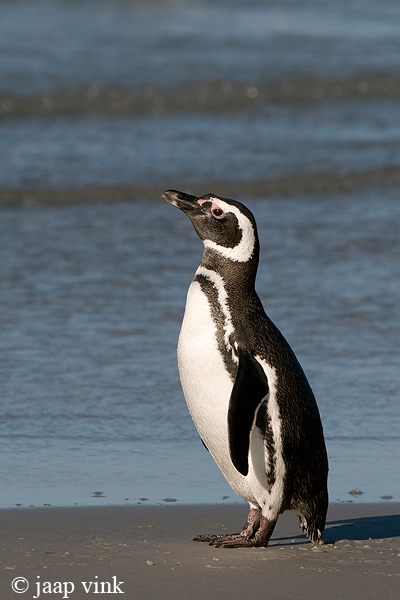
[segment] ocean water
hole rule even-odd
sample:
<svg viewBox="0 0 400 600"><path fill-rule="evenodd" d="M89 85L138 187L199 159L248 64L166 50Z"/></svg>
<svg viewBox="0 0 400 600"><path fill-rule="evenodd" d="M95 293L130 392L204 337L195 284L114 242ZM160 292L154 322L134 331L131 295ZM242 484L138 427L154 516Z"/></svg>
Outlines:
<svg viewBox="0 0 400 600"><path fill-rule="evenodd" d="M268 313L294 348L316 394L324 426L330 463L330 499L338 502L400 500L400 234L400 6L393 0L308 1L176 1L164 2L124 0L4 0L0 2L0 334L0 507L40 505L239 502L199 440L180 390L175 351L188 287L202 254L202 245L184 214L159 199L163 189L180 188L199 195L214 192L244 201L257 217L262 251L256 287Z"/></svg>

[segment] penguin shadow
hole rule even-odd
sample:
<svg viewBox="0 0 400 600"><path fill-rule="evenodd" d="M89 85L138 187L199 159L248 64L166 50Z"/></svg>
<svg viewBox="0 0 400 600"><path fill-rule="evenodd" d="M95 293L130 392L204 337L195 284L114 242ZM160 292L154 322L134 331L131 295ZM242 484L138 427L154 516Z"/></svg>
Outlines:
<svg viewBox="0 0 400 600"><path fill-rule="evenodd" d="M324 544L334 544L341 540L362 541L366 541L370 539L377 539L382 540L396 537L400 537L400 514L370 517L364 517L345 519L327 521L324 534ZM291 538L285 537L279 538L274 540L275 542L296 544L297 545L312 543L302 534Z"/></svg>
<svg viewBox="0 0 400 600"><path fill-rule="evenodd" d="M327 521L324 537L326 544L332 544L341 540L365 541L371 539L386 539L396 537L400 537L400 514L395 515L390 515L370 517L363 517L343 520L331 521Z"/></svg>

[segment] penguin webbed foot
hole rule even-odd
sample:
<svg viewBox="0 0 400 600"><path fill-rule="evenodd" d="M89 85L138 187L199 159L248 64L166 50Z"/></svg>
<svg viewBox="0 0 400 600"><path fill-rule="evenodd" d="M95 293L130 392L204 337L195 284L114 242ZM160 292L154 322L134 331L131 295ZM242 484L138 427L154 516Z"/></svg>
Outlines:
<svg viewBox="0 0 400 600"><path fill-rule="evenodd" d="M263 547L267 546L274 529L276 521L272 522L262 516L261 509L251 509L249 513L247 522L240 533L228 534L202 535L194 538L194 541L207 542L210 546L227 548L250 547Z"/></svg>
<svg viewBox="0 0 400 600"><path fill-rule="evenodd" d="M235 533L233 534L210 534L200 535L194 538L193 537L193 541L200 542L205 542L211 545L216 546L225 541L234 540L240 537L240 533Z"/></svg>

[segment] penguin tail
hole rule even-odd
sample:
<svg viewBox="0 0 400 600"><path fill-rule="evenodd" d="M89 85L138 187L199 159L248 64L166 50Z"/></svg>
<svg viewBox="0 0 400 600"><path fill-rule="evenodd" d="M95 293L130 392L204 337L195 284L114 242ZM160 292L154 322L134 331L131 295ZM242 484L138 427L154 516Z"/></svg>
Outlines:
<svg viewBox="0 0 400 600"><path fill-rule="evenodd" d="M305 533L312 543L316 544L317 545L322 545L324 544L323 537L323 529L322 531L318 528L314 526L306 526L302 525L302 529L304 533Z"/></svg>
<svg viewBox="0 0 400 600"><path fill-rule="evenodd" d="M324 489L323 491L305 504L302 505L301 509L296 511L299 517L300 526L312 543L319 545L323 544L323 535L325 527L326 516L328 505L328 497L326 492Z"/></svg>

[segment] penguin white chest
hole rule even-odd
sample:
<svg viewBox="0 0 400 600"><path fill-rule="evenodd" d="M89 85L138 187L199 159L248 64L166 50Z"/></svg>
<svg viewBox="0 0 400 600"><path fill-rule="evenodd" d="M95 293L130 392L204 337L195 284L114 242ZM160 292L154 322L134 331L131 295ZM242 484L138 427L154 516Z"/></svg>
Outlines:
<svg viewBox="0 0 400 600"><path fill-rule="evenodd" d="M213 318L209 301L201 289L199 282L193 281L188 291L186 307L178 344L178 365L183 390L188 407L199 434L217 462L227 459L228 449L227 414L230 396L232 391L233 382L224 364L223 358L218 347L216 328Z"/></svg>
<svg viewBox="0 0 400 600"><path fill-rule="evenodd" d="M208 287L208 295L203 291L201 283L195 279L189 288L185 312L178 344L178 363L182 387L189 410L200 436L230 485L241 496L255 506L263 507L263 513L268 519L279 507L279 503L274 501L276 496L282 496L281 475L285 471L278 465L276 483L271 487L267 481L266 466L268 459L268 451L264 444L262 432L256 427L252 428L249 451L249 471L247 475L242 475L233 464L229 448L228 413L234 382L231 372L236 370L227 368L226 362L238 363L238 358L233 357L232 348L228 341L233 331L231 318L226 301L226 293L219 275L200 267L196 276L205 278L212 284L213 294ZM274 392L270 398L269 407L271 411L269 415L273 430L276 419L274 412ZM274 437L281 435L278 422ZM271 499L273 507L272 512L267 508ZM263 369L268 369L268 365L263 365Z"/></svg>

